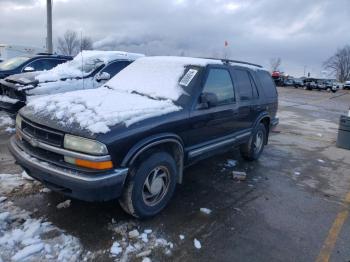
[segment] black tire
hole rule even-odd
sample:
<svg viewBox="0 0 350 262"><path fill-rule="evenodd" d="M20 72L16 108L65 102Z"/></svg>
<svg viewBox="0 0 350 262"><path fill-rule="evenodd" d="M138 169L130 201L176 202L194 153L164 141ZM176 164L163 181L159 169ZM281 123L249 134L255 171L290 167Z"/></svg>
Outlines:
<svg viewBox="0 0 350 262"><path fill-rule="evenodd" d="M122 196L119 200L120 205L126 212L135 217L140 218L146 218L154 216L163 210L169 202L175 191L178 174L175 160L171 155L165 152L155 152L143 160L135 167L131 169L126 182ZM146 195L152 195L151 190L147 190L152 187L146 184L146 179L148 179L157 168L159 168L166 173L167 171L169 176L168 183L162 178L163 187L167 183L167 188L165 194L164 192L160 194L160 199L152 204L147 202L145 198ZM159 190L162 192L163 188Z"/></svg>
<svg viewBox="0 0 350 262"><path fill-rule="evenodd" d="M331 89L332 94L333 93L336 93L337 91L337 89Z"/></svg>
<svg viewBox="0 0 350 262"><path fill-rule="evenodd" d="M259 123L259 124L252 135L247 143L240 146L240 151L243 158L249 161L257 160L260 156L263 151L265 145L267 140L267 133L265 125L263 123ZM255 145L258 136L261 137L262 141L261 142L261 147L260 145L258 149Z"/></svg>

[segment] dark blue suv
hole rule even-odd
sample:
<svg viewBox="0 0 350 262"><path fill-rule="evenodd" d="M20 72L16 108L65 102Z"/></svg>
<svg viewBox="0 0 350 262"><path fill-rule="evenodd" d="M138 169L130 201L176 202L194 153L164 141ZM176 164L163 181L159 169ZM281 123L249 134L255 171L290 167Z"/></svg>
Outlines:
<svg viewBox="0 0 350 262"><path fill-rule="evenodd" d="M72 57L68 56L57 55L45 54L40 54L33 56L21 56L12 58L4 61L0 63L0 80L8 76L25 72L29 72L47 70L51 69L59 64L72 60Z"/></svg>

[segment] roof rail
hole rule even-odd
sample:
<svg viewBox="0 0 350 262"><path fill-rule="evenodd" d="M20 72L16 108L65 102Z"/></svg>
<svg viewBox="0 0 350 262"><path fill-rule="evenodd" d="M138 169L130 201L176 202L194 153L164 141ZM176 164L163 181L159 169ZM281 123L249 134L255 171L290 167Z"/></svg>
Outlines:
<svg viewBox="0 0 350 262"><path fill-rule="evenodd" d="M42 52L38 53L35 54L37 55L54 55L52 53Z"/></svg>
<svg viewBox="0 0 350 262"><path fill-rule="evenodd" d="M236 63L248 65L255 66L261 68L263 67L260 65L248 62L236 60L227 59L223 58L210 58L204 57L205 59L220 60L224 63Z"/></svg>

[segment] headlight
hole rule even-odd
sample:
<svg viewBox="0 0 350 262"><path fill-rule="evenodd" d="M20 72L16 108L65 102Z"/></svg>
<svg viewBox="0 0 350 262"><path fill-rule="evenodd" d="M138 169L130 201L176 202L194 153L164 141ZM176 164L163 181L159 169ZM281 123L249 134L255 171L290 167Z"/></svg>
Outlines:
<svg viewBox="0 0 350 262"><path fill-rule="evenodd" d="M64 138L64 148L80 152L96 155L104 155L108 154L108 151L106 145L97 141L80 137L75 136L66 134Z"/></svg>
<svg viewBox="0 0 350 262"><path fill-rule="evenodd" d="M17 128L21 129L22 121L22 117L18 114L17 113L16 120L16 128Z"/></svg>

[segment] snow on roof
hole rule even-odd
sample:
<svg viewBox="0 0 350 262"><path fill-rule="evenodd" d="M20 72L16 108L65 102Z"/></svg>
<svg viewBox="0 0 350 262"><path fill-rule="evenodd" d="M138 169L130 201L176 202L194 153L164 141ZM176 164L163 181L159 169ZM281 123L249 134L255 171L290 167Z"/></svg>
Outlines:
<svg viewBox="0 0 350 262"><path fill-rule="evenodd" d="M64 126L69 126L75 124L79 124L81 128L89 131L93 133L104 133L108 132L110 127L119 123L124 123L128 126L138 121L152 117L161 115L180 110L182 108L177 106L170 100L155 100L148 97L137 94L133 94L117 90L109 89L105 87L89 90L80 90L58 95L52 95L34 99L27 104L32 107L36 113L43 116L47 116L58 121Z"/></svg>
<svg viewBox="0 0 350 262"><path fill-rule="evenodd" d="M85 76L89 74L94 70L101 65L118 59L129 60L136 60L136 59L144 56L143 54L131 53L119 51L103 51L91 50L87 50L81 52L72 60L65 63L61 64L50 70L44 71L40 74L34 78L40 82L54 81L59 80L63 78L70 78L81 77Z"/></svg>
<svg viewBox="0 0 350 262"><path fill-rule="evenodd" d="M190 65L199 66L205 66L208 64L213 63L217 64L222 63L220 60L216 60L196 58L161 56L157 56L153 57L146 57L139 59L121 71L121 72L105 84L107 86L113 89L129 92L136 92L144 94L154 98L159 98L170 99L175 101L185 92L179 83L181 76L183 76L186 66Z"/></svg>

